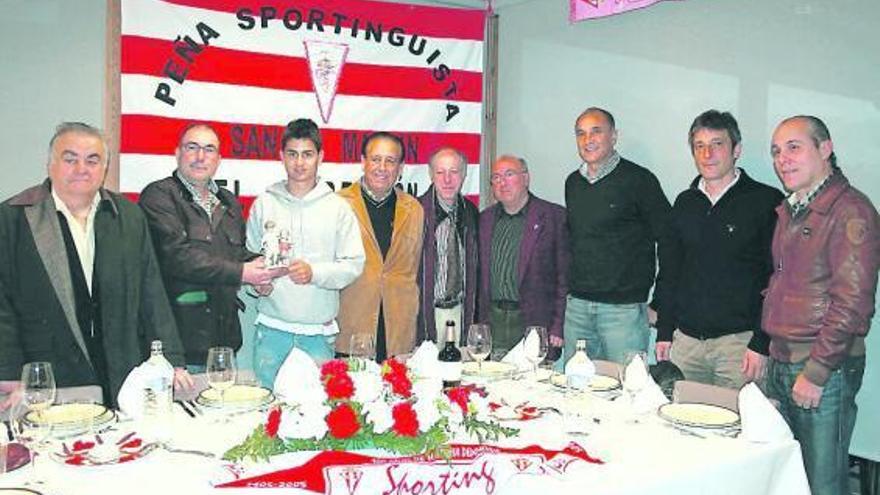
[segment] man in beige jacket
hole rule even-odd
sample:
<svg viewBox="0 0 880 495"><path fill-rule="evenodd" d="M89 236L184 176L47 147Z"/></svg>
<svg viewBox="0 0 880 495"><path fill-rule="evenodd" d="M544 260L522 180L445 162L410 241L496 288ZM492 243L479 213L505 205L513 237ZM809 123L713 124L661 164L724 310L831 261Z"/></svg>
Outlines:
<svg viewBox="0 0 880 495"><path fill-rule="evenodd" d="M351 354L350 344L353 336L359 334L374 336L376 356L379 363L387 357L410 352L414 347L419 298L417 279L423 236L423 209L414 197L394 187L401 173L404 156L403 143L398 136L385 132L376 132L365 139L362 146L363 178L339 193L351 204L359 223L366 256L363 272L354 282L342 291L338 316L340 332L336 342L337 353Z"/></svg>

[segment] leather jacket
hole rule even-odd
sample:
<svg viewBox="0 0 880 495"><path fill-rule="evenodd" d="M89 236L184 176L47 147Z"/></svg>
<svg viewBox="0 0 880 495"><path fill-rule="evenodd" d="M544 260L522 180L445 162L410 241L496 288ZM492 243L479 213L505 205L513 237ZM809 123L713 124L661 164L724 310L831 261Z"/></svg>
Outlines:
<svg viewBox="0 0 880 495"><path fill-rule="evenodd" d="M185 350L187 364L204 364L208 348L221 345L239 349L242 343L242 336L239 324L238 312L244 304L238 299L243 263L258 256L245 249L245 226L240 205L234 195L221 187L217 194L220 202L210 220L205 212L194 202L193 198L176 174L146 186L138 201L149 222L151 235L167 292Z"/></svg>
<svg viewBox="0 0 880 495"><path fill-rule="evenodd" d="M771 337L770 354L775 360L794 363L806 360L803 375L812 383L822 386L847 355L865 355L864 338L868 331L875 306L875 298L880 260L880 222L877 211L866 196L851 186L840 170L836 170L826 186L796 218L792 218L787 200L776 209L779 216L772 244L774 272L770 279L763 308L762 327Z"/></svg>

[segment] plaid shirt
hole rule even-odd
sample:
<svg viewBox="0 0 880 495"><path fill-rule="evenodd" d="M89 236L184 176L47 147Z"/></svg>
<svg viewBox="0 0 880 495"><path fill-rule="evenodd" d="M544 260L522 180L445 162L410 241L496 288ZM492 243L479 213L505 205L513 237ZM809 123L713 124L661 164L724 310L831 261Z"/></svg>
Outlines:
<svg viewBox="0 0 880 495"><path fill-rule="evenodd" d="M175 172L176 177L181 180L187 190L191 193L196 204L198 204L207 214L209 219L211 219L213 210L220 202L220 201L216 194L219 190L219 187L213 179L209 181L207 185L208 193L204 198L197 188L181 174L176 171Z"/></svg>
<svg viewBox="0 0 880 495"><path fill-rule="evenodd" d="M832 172L816 186L799 200L796 195L796 193L792 193L787 199L790 214L793 219L798 217L804 213L812 200L822 191L823 191L831 179L835 174L835 170L832 168Z"/></svg>
<svg viewBox="0 0 880 495"><path fill-rule="evenodd" d="M611 173L619 163L621 158L615 150L607 161L598 169L597 173L594 177L590 177L588 164L585 161L580 168L580 172L590 184L594 184Z"/></svg>

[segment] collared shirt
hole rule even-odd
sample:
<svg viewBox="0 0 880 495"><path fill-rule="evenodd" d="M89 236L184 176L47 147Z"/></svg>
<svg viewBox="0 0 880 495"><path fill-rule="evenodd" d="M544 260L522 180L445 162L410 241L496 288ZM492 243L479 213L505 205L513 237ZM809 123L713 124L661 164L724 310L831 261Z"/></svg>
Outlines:
<svg viewBox="0 0 880 495"><path fill-rule="evenodd" d="M100 194L96 192L89 210L85 227L80 223L57 194L53 186L52 195L57 211L61 212L67 220L89 291L91 294L95 251L95 241L94 220L97 208L100 201Z"/></svg>
<svg viewBox="0 0 880 495"><path fill-rule="evenodd" d="M526 213L529 205L529 200L518 212L511 215L507 213L500 204L497 210L496 221L491 240L491 262L490 269L491 291L493 301L519 301L518 285L517 281L519 252L524 229Z"/></svg>
<svg viewBox="0 0 880 495"><path fill-rule="evenodd" d="M708 191L706 187L706 182L704 178L700 177L697 188L709 199L710 203L714 206L726 193L729 190L736 184L739 179L740 175L740 170L738 167L734 169L734 177L732 181L728 184L719 192L717 196L713 198Z"/></svg>
<svg viewBox="0 0 880 495"><path fill-rule="evenodd" d="M213 211L220 201L217 195L219 187L212 178L207 184L207 194L203 197L199 189L182 174L176 171L174 172L175 176L181 180L187 190L192 194L194 202L204 210L207 214L209 219L211 219Z"/></svg>
<svg viewBox="0 0 880 495"><path fill-rule="evenodd" d="M587 163L583 162L580 167L579 171L590 184L594 184L608 175L615 169L620 162L621 158L618 152L614 151L607 161L602 165L599 168L595 176L590 175L589 167Z"/></svg>
<svg viewBox="0 0 880 495"><path fill-rule="evenodd" d="M367 187L366 183L362 176L361 181L361 188L364 193L366 197L370 199L376 207L381 207L388 199L394 191L394 186L389 189L383 197L379 197L375 194Z"/></svg>
<svg viewBox="0 0 880 495"><path fill-rule="evenodd" d="M464 261L464 247L460 229L461 219L460 211L463 207L459 206L460 196L457 195L451 206L446 204L436 195L436 189L434 192L436 228L435 229L437 261L436 265L434 287L434 302L445 307L451 304L460 303L464 296L463 289ZM451 264L450 262L450 241L458 245L457 253L453 253ZM451 275L454 281L452 291L448 286Z"/></svg>
<svg viewBox="0 0 880 495"><path fill-rule="evenodd" d="M836 170L832 169L832 172L827 176L818 184L806 194L804 195L802 199L798 200L796 192L791 193L787 199L790 213L792 218L796 218L806 210L809 204L827 185L834 174Z"/></svg>

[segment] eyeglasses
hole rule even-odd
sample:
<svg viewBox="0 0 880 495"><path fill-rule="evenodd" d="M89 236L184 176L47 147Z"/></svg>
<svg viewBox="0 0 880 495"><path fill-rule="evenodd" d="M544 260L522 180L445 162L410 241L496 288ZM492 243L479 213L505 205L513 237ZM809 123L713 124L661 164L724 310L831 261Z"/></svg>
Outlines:
<svg viewBox="0 0 880 495"><path fill-rule="evenodd" d="M212 144L205 145L203 146L197 143L193 142L189 142L182 145L183 149L188 153L196 154L201 150L207 155L213 155L218 153L218 147Z"/></svg>
<svg viewBox="0 0 880 495"><path fill-rule="evenodd" d="M527 173L526 171L518 171L508 170L502 173L494 173L490 175L490 182L493 184L497 184L503 181L506 181L518 175L521 175Z"/></svg>

